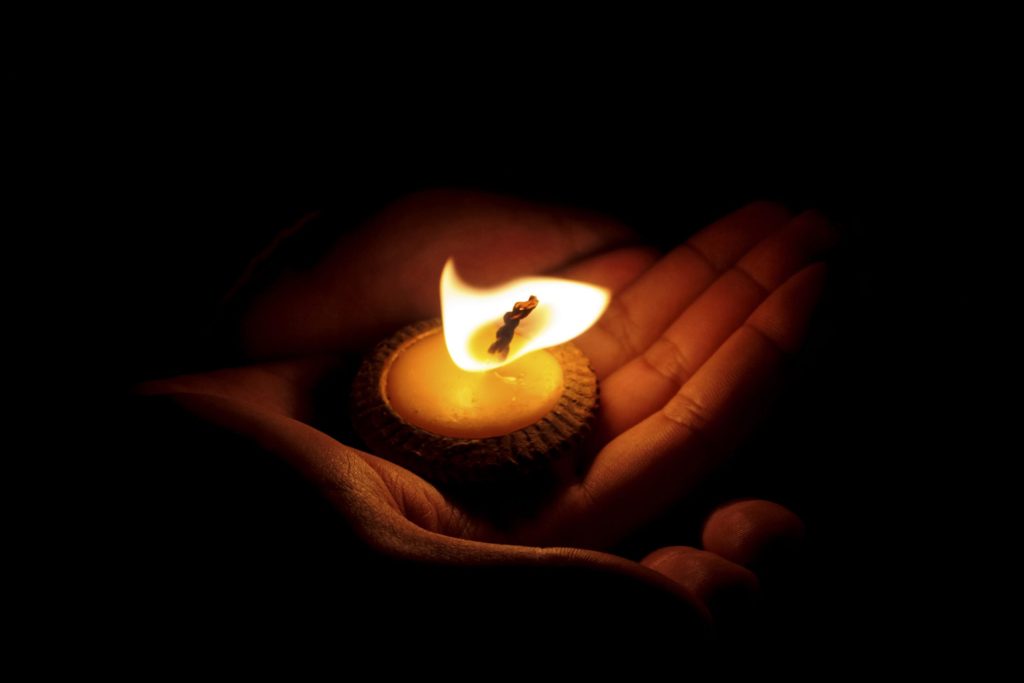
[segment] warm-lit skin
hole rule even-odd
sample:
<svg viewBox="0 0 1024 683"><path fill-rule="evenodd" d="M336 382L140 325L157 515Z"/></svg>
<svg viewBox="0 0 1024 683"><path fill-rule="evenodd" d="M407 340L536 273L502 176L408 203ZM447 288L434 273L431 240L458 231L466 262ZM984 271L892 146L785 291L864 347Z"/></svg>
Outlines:
<svg viewBox="0 0 1024 683"><path fill-rule="evenodd" d="M705 528L702 550L678 547L658 549L640 563L600 552L653 519L694 489L733 449L779 379L785 356L798 350L823 286L825 267L818 261L836 235L818 213L791 214L777 204L755 203L720 220L665 255L634 243L629 230L607 219L580 212L483 195L433 191L413 196L383 211L364 231L341 238L315 268L294 271L261 294L241 316L242 359L250 366L150 383L144 391L176 395L177 402L206 419L258 441L320 483L343 515L380 549L413 560L485 564L497 562L596 567L658 586L690 603L695 611L713 620L722 596L756 590L761 550L801 535L800 519L776 505L751 500L718 510ZM455 257L466 280L487 286L520 275L548 273L605 286L614 292L610 308L598 324L576 341L592 362L601 382L598 451L591 465L565 486L538 515L514 529L498 530L484 514L460 509L425 480L391 463L337 441L308 424L314 387L339 351L361 352L406 323L439 315L436 276L449 255ZM261 362L285 356L299 360Z"/></svg>

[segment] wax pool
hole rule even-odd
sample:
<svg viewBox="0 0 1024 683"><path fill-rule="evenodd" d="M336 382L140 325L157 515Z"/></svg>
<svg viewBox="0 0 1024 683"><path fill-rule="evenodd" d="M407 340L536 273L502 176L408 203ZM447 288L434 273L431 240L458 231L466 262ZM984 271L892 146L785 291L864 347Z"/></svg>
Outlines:
<svg viewBox="0 0 1024 683"><path fill-rule="evenodd" d="M440 328L401 350L382 379L382 387L394 411L406 422L433 433L456 438L476 439L504 435L531 425L550 412L560 400L564 388L562 368L558 361L545 350L533 352L495 370L471 372L460 369L451 361Z"/></svg>

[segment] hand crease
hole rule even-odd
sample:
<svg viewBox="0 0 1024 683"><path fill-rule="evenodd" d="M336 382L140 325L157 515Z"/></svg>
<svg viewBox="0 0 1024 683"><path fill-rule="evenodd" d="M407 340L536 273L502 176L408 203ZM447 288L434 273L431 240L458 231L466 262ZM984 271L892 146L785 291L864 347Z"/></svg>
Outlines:
<svg viewBox="0 0 1024 683"><path fill-rule="evenodd" d="M669 380L677 386L681 386L692 376L694 371L689 361L677 343L669 337L662 336L646 351L640 357L643 363L655 372ZM659 345L667 346L672 358L670 364L655 362L650 356L655 355L655 350Z"/></svg>
<svg viewBox="0 0 1024 683"><path fill-rule="evenodd" d="M635 356L640 354L641 350L633 337L633 331L637 327L629 312L629 307L618 303L614 306L609 308L606 312L598 321L598 326L619 342L620 346L625 350L628 356Z"/></svg>
<svg viewBox="0 0 1024 683"><path fill-rule="evenodd" d="M771 293L771 289L766 285L761 282L748 270L738 264L731 267L730 270L740 275L756 288L762 300L767 298Z"/></svg>
<svg viewBox="0 0 1024 683"><path fill-rule="evenodd" d="M714 273L718 274L722 274L723 268L714 262L707 254L690 242L688 241L681 246L690 251L709 266Z"/></svg>
<svg viewBox="0 0 1024 683"><path fill-rule="evenodd" d="M784 348L780 342L775 339L767 332L761 329L756 325L748 321L744 323L741 329L746 329L752 332L758 337L768 344L771 349L780 355L786 357L790 356L791 352Z"/></svg>

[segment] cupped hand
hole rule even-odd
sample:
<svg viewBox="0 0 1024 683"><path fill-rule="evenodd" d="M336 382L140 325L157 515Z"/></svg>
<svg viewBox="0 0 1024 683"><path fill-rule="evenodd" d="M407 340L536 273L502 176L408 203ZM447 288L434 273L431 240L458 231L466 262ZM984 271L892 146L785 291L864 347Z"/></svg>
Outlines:
<svg viewBox="0 0 1024 683"><path fill-rule="evenodd" d="M167 395L203 419L248 438L293 465L315 482L368 545L386 554L434 564L590 566L657 586L708 619L724 595L755 590L757 579L751 571L768 548L802 534L800 520L779 505L749 500L719 509L706 523L702 550L682 547L659 548L639 564L601 552L654 518L693 489L734 449L779 381L787 356L798 349L823 286L825 268L817 259L834 244L835 234L821 215L809 212L794 216L778 205L757 202L725 217L665 254L637 244L626 228L597 215L472 193L437 191L412 196L388 208L359 230L341 236L312 263L295 261L288 244L303 233L287 236L263 260L232 306L241 366L151 382L140 393ZM577 343L590 358L601 383L602 404L596 428L596 457L537 511L513 525L496 524L484 509L467 509L413 472L339 441L316 427L318 387L337 364L340 354L362 352L403 324L439 315L437 281L443 262L453 255L467 280L483 286L521 275L549 273L602 285L614 291L609 310Z"/></svg>

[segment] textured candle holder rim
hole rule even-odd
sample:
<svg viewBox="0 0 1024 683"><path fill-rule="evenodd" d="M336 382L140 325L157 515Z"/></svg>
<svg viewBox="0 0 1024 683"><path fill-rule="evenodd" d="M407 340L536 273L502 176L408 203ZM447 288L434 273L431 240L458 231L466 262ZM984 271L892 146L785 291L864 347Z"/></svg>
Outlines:
<svg viewBox="0 0 1024 683"><path fill-rule="evenodd" d="M451 484L495 482L526 478L575 451L591 429L598 405L598 382L587 357L572 342L546 349L562 366L564 387L560 398L552 410L535 423L505 435L474 439L458 438L435 434L407 422L392 408L384 387L384 379L394 361L402 350L430 334L440 333L441 319L432 319L409 325L378 344L362 364L353 383L352 402L353 426L372 454L384 457L436 483Z"/></svg>

